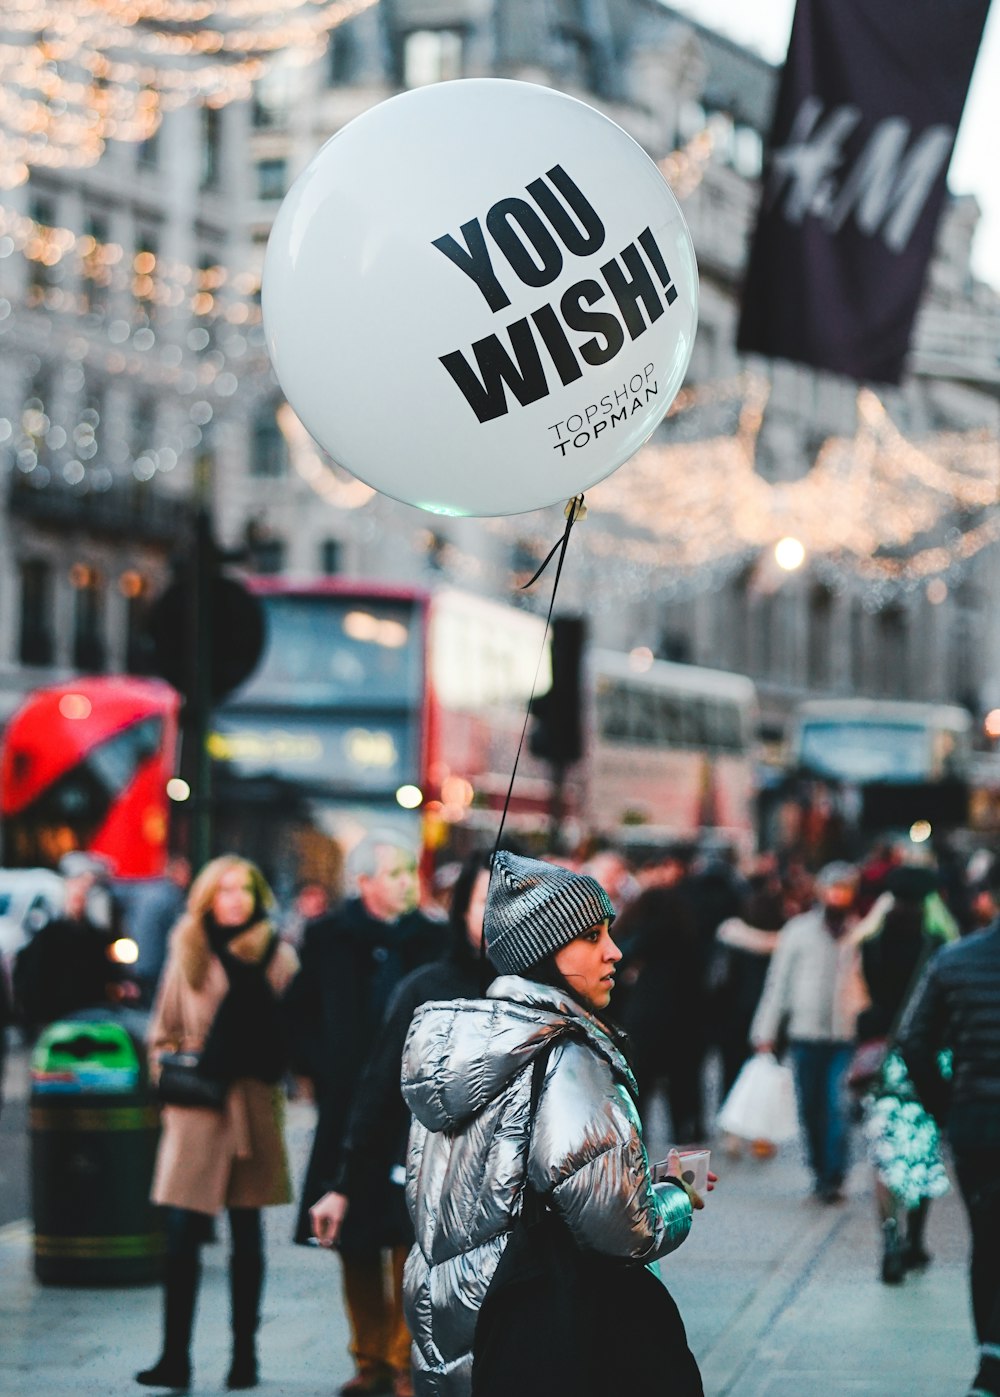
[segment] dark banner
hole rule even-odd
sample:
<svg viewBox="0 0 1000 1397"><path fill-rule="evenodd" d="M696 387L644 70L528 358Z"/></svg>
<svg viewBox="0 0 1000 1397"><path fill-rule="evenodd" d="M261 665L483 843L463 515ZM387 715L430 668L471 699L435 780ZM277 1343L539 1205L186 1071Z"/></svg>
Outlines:
<svg viewBox="0 0 1000 1397"><path fill-rule="evenodd" d="M748 265L738 339L739 350L788 359L865 380L895 383L900 379L946 188L946 175L990 0L798 0L786 64L781 80L765 173L761 209Z"/></svg>

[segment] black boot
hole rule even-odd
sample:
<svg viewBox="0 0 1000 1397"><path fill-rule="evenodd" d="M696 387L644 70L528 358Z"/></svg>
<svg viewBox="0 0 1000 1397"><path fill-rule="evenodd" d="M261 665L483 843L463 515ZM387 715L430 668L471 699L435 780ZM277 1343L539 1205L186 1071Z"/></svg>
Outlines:
<svg viewBox="0 0 1000 1397"><path fill-rule="evenodd" d="M903 1254L906 1269L923 1269L933 1260L924 1247L924 1234L929 1208L929 1199L924 1199L913 1209L907 1212L907 1221L906 1242Z"/></svg>
<svg viewBox="0 0 1000 1397"><path fill-rule="evenodd" d="M883 1256L881 1270L881 1281L886 1284L899 1284L905 1279L905 1266L899 1237L897 1221L893 1218L883 1221Z"/></svg>
<svg viewBox="0 0 1000 1397"><path fill-rule="evenodd" d="M969 1397L996 1397L1000 1392L1000 1344L988 1343L981 1344L980 1355L980 1365L970 1391Z"/></svg>
<svg viewBox="0 0 1000 1397"><path fill-rule="evenodd" d="M263 1283L264 1265L262 1252L230 1258L230 1280L233 1342L232 1363L225 1382L228 1389L247 1389L257 1386L259 1379L256 1346L256 1335L259 1323L259 1306Z"/></svg>
<svg viewBox="0 0 1000 1397"><path fill-rule="evenodd" d="M164 1283L164 1342L162 1355L154 1366L135 1375L136 1381L143 1385L181 1390L188 1390L191 1380L190 1346L200 1273L200 1259L197 1252L184 1252L166 1257Z"/></svg>

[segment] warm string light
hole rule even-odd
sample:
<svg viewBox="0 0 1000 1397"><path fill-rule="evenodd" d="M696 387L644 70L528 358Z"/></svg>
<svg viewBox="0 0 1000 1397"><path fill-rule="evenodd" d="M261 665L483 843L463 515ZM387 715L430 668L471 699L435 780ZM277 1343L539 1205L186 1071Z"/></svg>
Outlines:
<svg viewBox="0 0 1000 1397"><path fill-rule="evenodd" d="M11 448L13 477L18 489L43 490L55 481L82 494L92 491L99 494L111 489L125 474L141 482L149 482L157 473L172 471L184 455L202 443L202 429L214 415L207 403L194 406L185 425L156 444L144 443L134 425L126 442L123 422L103 422L101 412L94 406L79 407L71 417L61 419L44 399L35 395L27 400L18 421L0 418L0 443Z"/></svg>
<svg viewBox="0 0 1000 1397"><path fill-rule="evenodd" d="M352 510L366 505L377 494L373 489L335 465L323 454L289 405L284 402L277 410L277 421L288 448L290 462L298 474L324 499L336 508Z"/></svg>
<svg viewBox="0 0 1000 1397"><path fill-rule="evenodd" d="M58 276L79 282L77 291L39 283L28 287L29 298L33 292L37 301L45 301L46 293L59 291L54 308L76 314L91 310L95 294L135 293L135 276L151 277L142 299L176 310L186 306L192 313L242 326L260 323L260 310L255 298L259 290L259 276L253 273L234 273L220 263L198 268L139 249L129 262L123 247L113 242L99 242L93 236L43 224L8 207L0 206L0 260L19 253L26 261L59 270Z"/></svg>
<svg viewBox="0 0 1000 1397"><path fill-rule="evenodd" d="M368 9L377 0L5 0L0 30L0 188L22 185L33 168L84 168L98 161L108 140L141 141L152 137L166 112L194 101L216 107L251 96L253 82L264 74L267 59L279 51L302 63L318 57L332 29Z"/></svg>
<svg viewBox="0 0 1000 1397"><path fill-rule="evenodd" d="M691 138L682 148L675 150L659 162L658 166L679 201L688 198L703 180L715 147L715 137L707 126Z"/></svg>
<svg viewBox="0 0 1000 1397"><path fill-rule="evenodd" d="M808 473L796 481L771 482L757 471L757 442L770 389L766 380L747 374L732 382L685 389L667 417L675 441L645 446L625 467L587 493L604 528L582 531L581 547L602 564L601 577L610 578L609 564L617 563L618 585L639 596L644 590L695 591L723 580L789 538L798 542L816 573L839 584L858 580L881 597L956 571L986 546L1000 540L1000 514L981 515L998 503L997 435L987 430L933 434L918 443L904 437L874 392L862 389L857 396L857 429L853 437L827 439ZM726 407L735 421L716 435L703 435L704 419ZM507 536L525 537L524 522L493 521L491 527ZM691 440L675 440L684 428Z"/></svg>

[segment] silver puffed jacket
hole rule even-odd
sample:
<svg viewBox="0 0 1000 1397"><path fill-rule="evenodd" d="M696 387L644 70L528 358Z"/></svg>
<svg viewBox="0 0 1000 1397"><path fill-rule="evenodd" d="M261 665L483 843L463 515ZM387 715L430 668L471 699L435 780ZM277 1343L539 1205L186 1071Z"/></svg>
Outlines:
<svg viewBox="0 0 1000 1397"><path fill-rule="evenodd" d="M485 999L427 1003L414 1016L403 1053L402 1090L413 1117L407 1164L407 1200L417 1239L407 1259L404 1282L406 1316L413 1339L413 1369L418 1397L468 1397L471 1387L472 1348L476 1317L519 1210L526 1165L533 1186L558 1210L583 1248L650 1263L678 1247L690 1230L693 1209L686 1193L676 1185L652 1183L635 1102L635 1084L627 1063L600 1022L560 991L515 975L494 980ZM559 1040L549 1057L528 1153L531 1061L554 1037Z"/></svg>

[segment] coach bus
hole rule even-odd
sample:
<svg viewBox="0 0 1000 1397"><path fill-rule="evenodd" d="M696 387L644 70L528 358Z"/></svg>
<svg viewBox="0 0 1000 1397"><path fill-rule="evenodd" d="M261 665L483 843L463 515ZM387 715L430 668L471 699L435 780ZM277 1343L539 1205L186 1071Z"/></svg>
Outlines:
<svg viewBox="0 0 1000 1397"><path fill-rule="evenodd" d="M800 704L793 723L790 764L794 772L856 793L857 823L868 831L907 829L918 821L951 828L966 824L968 816L972 746L972 717L959 706L886 700L840 699L811 701Z"/></svg>
<svg viewBox="0 0 1000 1397"><path fill-rule="evenodd" d="M35 691L13 716L4 734L0 767L0 813L4 864L8 867L56 867L64 854L83 849L105 857L112 875L124 879L151 879L163 873L167 851L168 827L167 781L173 776L177 744L179 695L163 681L121 676L86 677Z"/></svg>
<svg viewBox="0 0 1000 1397"><path fill-rule="evenodd" d="M586 817L591 828L624 843L659 844L696 839L710 831L716 840L748 853L755 843L755 748L758 700L753 682L746 676L654 659L648 650L640 649L627 654L595 649L588 658L588 760L586 766Z"/></svg>

